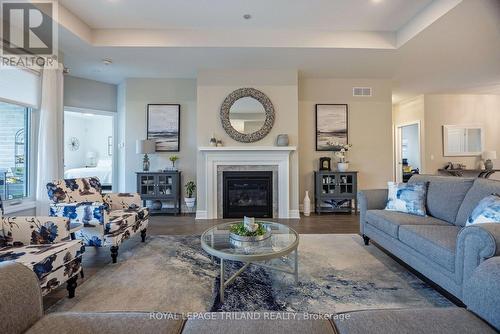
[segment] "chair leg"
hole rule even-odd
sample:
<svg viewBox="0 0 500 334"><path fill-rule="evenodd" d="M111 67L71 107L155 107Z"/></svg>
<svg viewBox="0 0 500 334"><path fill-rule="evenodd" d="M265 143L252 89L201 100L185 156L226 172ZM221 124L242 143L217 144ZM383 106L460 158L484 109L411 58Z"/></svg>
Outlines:
<svg viewBox="0 0 500 334"><path fill-rule="evenodd" d="M364 241L364 245L367 246L369 245L370 238L365 235L362 236Z"/></svg>
<svg viewBox="0 0 500 334"><path fill-rule="evenodd" d="M111 246L110 251L111 251L112 263L116 263L117 261L118 251L119 247L117 246Z"/></svg>
<svg viewBox="0 0 500 334"><path fill-rule="evenodd" d="M83 269L81 269L80 274L80 275L83 280L84 276L84 272Z"/></svg>
<svg viewBox="0 0 500 334"><path fill-rule="evenodd" d="M68 298L74 298L75 294L76 286L77 288L77 283L78 275L75 275L67 281Z"/></svg>
<svg viewBox="0 0 500 334"><path fill-rule="evenodd" d="M141 236L142 242L145 242L146 236L146 229L145 229L141 231Z"/></svg>

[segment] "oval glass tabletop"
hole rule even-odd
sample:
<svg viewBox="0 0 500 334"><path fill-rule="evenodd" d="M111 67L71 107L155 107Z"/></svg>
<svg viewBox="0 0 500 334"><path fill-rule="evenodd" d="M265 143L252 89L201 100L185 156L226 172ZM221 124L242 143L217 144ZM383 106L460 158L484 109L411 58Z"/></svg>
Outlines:
<svg viewBox="0 0 500 334"><path fill-rule="evenodd" d="M288 226L278 223L273 222L257 221L263 223L271 232L271 236L265 240L248 242L238 241L230 238L230 226L240 221L235 221L214 226L203 233L201 237L202 248L210 254L224 259L242 261L253 261L270 259L288 254L298 248L299 237L297 232Z"/></svg>

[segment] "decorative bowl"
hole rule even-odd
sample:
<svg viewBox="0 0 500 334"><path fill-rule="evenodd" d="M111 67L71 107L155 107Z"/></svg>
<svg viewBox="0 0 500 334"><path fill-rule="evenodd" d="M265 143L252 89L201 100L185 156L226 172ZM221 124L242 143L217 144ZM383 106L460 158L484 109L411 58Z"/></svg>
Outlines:
<svg viewBox="0 0 500 334"><path fill-rule="evenodd" d="M266 231L264 235L252 236L241 236L234 233L230 232L230 237L231 239L243 242L253 242L262 241L270 237L271 235L271 231L268 229L266 229Z"/></svg>

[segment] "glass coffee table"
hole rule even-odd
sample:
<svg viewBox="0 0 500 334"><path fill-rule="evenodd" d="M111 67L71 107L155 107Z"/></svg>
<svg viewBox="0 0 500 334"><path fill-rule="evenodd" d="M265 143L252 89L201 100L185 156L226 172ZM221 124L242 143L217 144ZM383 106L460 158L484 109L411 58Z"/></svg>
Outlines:
<svg viewBox="0 0 500 334"><path fill-rule="evenodd" d="M201 243L202 247L207 253L220 259L220 301L224 302L224 292L226 287L251 264L286 273L293 275L296 283L298 282L298 252L299 236L297 232L288 226L279 223L259 221L265 225L265 227L271 230L271 237L261 241L248 242L238 241L230 238L230 226L238 222L239 221L217 225L205 231L201 236ZM285 268L271 265L264 262L274 259L288 256L293 251L293 264L292 268ZM244 262L244 266L225 281L225 260Z"/></svg>

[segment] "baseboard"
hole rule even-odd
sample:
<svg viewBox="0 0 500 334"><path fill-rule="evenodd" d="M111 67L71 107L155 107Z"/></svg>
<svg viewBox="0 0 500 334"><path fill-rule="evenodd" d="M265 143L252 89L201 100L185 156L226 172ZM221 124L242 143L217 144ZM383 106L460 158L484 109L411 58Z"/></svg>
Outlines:
<svg viewBox="0 0 500 334"><path fill-rule="evenodd" d="M208 214L206 210L197 210L196 213L196 218L194 219L208 219Z"/></svg>
<svg viewBox="0 0 500 334"><path fill-rule="evenodd" d="M299 210L289 210L289 219L300 219L300 214Z"/></svg>

